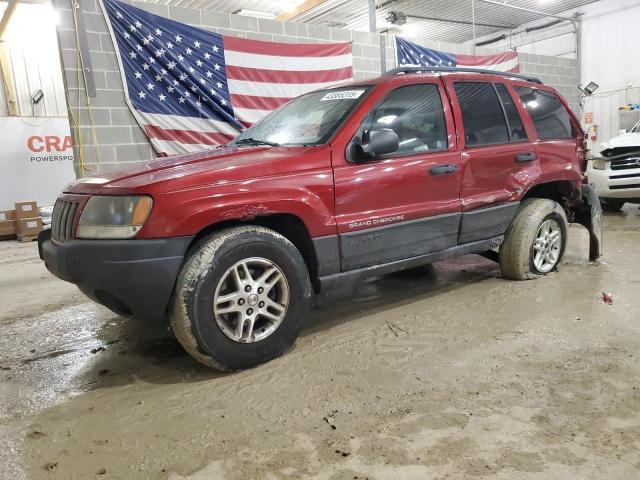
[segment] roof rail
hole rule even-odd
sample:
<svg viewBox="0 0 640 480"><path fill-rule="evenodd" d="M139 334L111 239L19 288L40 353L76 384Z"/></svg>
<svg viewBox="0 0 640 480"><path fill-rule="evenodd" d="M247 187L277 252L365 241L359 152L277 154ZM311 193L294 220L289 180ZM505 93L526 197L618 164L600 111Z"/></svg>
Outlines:
<svg viewBox="0 0 640 480"><path fill-rule="evenodd" d="M535 83L542 84L541 80L535 77L509 72L498 71L486 69L480 69L465 67L433 67L411 66L407 66L405 67L401 67L390 70L383 74L383 76L391 76L399 74L418 73L431 73L454 72L463 72L487 74L518 78L523 80Z"/></svg>

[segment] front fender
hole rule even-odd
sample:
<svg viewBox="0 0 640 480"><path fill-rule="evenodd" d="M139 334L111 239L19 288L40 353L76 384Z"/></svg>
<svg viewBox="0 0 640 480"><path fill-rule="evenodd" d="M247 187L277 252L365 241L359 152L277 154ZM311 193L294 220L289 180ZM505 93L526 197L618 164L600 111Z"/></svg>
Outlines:
<svg viewBox="0 0 640 480"><path fill-rule="evenodd" d="M602 216L602 211L599 199L594 189L588 185L582 183L581 187L582 199L582 203L573 208L576 222L582 225L588 229L590 236L590 244L589 257L592 261L597 259L602 255L603 239Z"/></svg>
<svg viewBox="0 0 640 480"><path fill-rule="evenodd" d="M227 221L250 221L257 217L278 214L289 214L297 217L304 223L312 238L336 234L335 220L333 215L334 195L332 176L317 173L237 182L162 195L158 198L154 198L154 209L147 223L139 234L137 238L150 238L193 235L214 224Z"/></svg>

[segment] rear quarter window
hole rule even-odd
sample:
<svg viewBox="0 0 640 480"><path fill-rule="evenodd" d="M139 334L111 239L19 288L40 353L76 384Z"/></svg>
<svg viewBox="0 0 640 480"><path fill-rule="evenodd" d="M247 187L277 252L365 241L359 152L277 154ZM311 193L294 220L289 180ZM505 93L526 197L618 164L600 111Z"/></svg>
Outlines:
<svg viewBox="0 0 640 480"><path fill-rule="evenodd" d="M569 114L565 107L554 93L527 87L516 86L515 90L519 97L523 101L532 120L539 138L544 140L547 139L565 139L574 137L574 133Z"/></svg>

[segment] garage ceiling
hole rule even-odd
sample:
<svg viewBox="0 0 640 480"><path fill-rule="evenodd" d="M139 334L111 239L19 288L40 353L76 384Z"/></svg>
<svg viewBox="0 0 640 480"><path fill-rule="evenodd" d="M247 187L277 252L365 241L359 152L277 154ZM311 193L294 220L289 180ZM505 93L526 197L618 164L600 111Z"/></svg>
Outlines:
<svg viewBox="0 0 640 480"><path fill-rule="evenodd" d="M471 0L376 0L378 30L405 36L460 43L471 40L473 36ZM292 10L299 5L316 5L291 19L295 21L356 30L368 30L367 0L309 0L305 2L301 0L145 0L154 3L234 13L241 9L275 16ZM551 19L539 14L475 0L476 37L480 37L538 20L542 23ZM550 15L556 14L588 4L599 0L499 0L501 3L538 11ZM407 24L400 26L390 25L384 19L391 10L403 12L407 17Z"/></svg>

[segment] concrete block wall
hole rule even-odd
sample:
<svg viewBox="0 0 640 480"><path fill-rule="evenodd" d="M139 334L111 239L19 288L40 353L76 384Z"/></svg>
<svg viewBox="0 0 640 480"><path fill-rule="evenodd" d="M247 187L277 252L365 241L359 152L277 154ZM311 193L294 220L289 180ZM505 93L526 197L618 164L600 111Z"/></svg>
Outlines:
<svg viewBox="0 0 640 480"><path fill-rule="evenodd" d="M70 0L53 0L53 4L60 16L58 35L63 72L68 95L69 116L76 160L76 173L80 176L91 175L153 158L156 154L126 105L123 86L114 47L98 0L81 0L97 97L92 100L93 123L90 118L83 79L78 68L78 56ZM147 11L225 35L268 41L298 43L353 42L354 79L359 80L378 76L381 72L380 57L381 40L385 50L386 71L395 67L395 45L392 37L364 32L299 23L254 18L204 10L126 0L130 4ZM521 72L536 75L565 95L573 107L577 109L578 66L575 60L520 53ZM472 54L470 45L431 41L412 40L426 47L458 54ZM477 49L477 54L499 53L491 49ZM86 170L82 171L77 167L82 153Z"/></svg>
<svg viewBox="0 0 640 480"><path fill-rule="evenodd" d="M76 162L80 159L81 149L87 170L82 172L76 164L76 172L80 177L150 159L157 156L126 105L123 85L113 44L100 6L96 0L80 0L84 17L97 96L92 102L92 109L95 131L91 126L83 79L78 69L78 57L71 5L68 0L53 0L54 6L59 13L58 35L64 77L68 93L69 114ZM353 42L353 56L354 78L358 80L378 76L380 72L380 35L300 23L281 22L197 9L161 5L143 2L127 1L131 5L153 13L224 35L278 42L303 43Z"/></svg>
<svg viewBox="0 0 640 480"><path fill-rule="evenodd" d="M527 53L519 53L520 68L522 73L530 74L539 78L542 82L555 88L567 101L575 113L580 117L579 108L579 91L577 87L580 82L579 65L577 59L539 55Z"/></svg>

